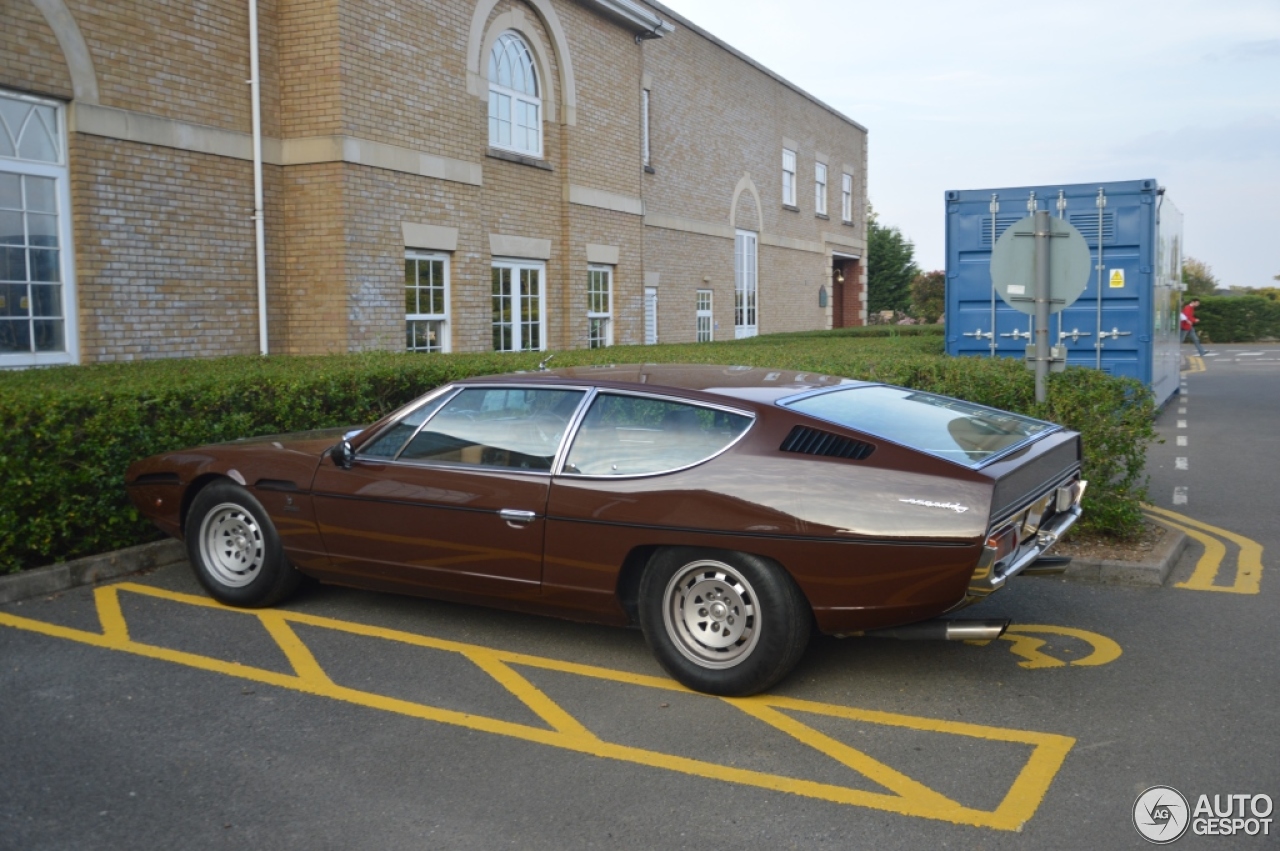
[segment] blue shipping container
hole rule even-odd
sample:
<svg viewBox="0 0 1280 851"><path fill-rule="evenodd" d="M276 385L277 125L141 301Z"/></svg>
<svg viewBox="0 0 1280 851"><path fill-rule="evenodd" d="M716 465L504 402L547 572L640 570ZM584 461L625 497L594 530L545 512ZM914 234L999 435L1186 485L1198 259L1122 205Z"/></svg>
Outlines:
<svg viewBox="0 0 1280 851"><path fill-rule="evenodd" d="M1182 249L1182 216L1154 179L1103 183L946 191L946 314L947 353L952 355L1024 357L1032 333L1032 318L1008 305L995 291L990 272L991 251L1002 232L1039 208L1065 219L1084 236L1094 262L1087 288L1076 302L1050 318L1050 343L1066 347L1068 365L1100 368L1107 372L1136 378L1149 385L1161 405L1178 389L1180 363L1179 332Z"/></svg>

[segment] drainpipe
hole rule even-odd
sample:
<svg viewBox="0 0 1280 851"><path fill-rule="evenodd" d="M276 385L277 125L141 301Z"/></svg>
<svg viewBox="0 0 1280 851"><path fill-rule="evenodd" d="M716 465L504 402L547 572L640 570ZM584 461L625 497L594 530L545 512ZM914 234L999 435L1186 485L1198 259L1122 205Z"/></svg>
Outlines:
<svg viewBox="0 0 1280 851"><path fill-rule="evenodd" d="M259 44L257 10L257 0L248 0L249 22L249 41L251 78L248 82L251 86L252 140L253 153L255 242L260 351L262 355L268 355L267 301L265 251L264 206L261 113L261 94L259 60Z"/></svg>

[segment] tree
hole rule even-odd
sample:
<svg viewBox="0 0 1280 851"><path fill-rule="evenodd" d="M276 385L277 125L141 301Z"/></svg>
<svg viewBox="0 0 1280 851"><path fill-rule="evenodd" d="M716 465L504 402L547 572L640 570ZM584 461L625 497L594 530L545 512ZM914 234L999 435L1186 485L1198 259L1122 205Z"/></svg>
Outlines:
<svg viewBox="0 0 1280 851"><path fill-rule="evenodd" d="M881 226L877 217L872 211L868 217L868 237L867 241L868 311L873 313L888 310L909 311L911 298L910 289L911 283L920 271L914 260L914 244L896 227Z"/></svg>
<svg viewBox="0 0 1280 851"><path fill-rule="evenodd" d="M1187 287L1186 298L1213 295L1218 287L1219 283L1208 264L1188 256L1183 261L1182 281Z"/></svg>
<svg viewBox="0 0 1280 851"><path fill-rule="evenodd" d="M946 296L945 288L946 276L943 270L919 273L913 280L910 287L911 303L911 314L926 323L936 323L945 310Z"/></svg>

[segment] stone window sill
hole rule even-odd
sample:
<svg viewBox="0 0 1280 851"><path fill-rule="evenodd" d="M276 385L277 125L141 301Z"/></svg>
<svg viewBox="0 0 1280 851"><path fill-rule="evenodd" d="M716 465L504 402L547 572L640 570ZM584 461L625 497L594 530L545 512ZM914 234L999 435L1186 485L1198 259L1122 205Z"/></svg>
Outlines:
<svg viewBox="0 0 1280 851"><path fill-rule="evenodd" d="M544 160L531 157L500 149L490 147L487 151L488 157L514 163L533 167L548 171L554 171L553 166Z"/></svg>

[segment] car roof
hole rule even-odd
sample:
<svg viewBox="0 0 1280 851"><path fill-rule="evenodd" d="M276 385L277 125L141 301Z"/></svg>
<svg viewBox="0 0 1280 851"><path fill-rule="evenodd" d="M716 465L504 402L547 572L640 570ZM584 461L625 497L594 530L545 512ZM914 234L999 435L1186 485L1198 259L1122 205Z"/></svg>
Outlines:
<svg viewBox="0 0 1280 851"><path fill-rule="evenodd" d="M513 380L552 383L570 383L635 390L658 391L665 389L695 392L761 403L767 403L813 390L841 386L856 386L868 383L845 378L809 372L742 366L698 364L619 364L570 367L532 372L525 372L471 379L467 383L509 382Z"/></svg>

